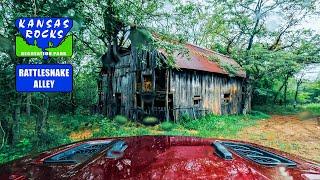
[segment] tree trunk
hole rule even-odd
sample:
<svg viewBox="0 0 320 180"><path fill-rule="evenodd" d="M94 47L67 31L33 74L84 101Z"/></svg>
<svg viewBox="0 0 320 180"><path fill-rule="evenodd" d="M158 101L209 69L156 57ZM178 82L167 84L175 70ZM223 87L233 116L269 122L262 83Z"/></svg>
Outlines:
<svg viewBox="0 0 320 180"><path fill-rule="evenodd" d="M252 91L252 87L249 81L249 80L248 76L247 78L244 82L243 85L244 89L243 94L243 98L242 96L243 101L242 114L244 114L244 115L249 113L251 109L251 99Z"/></svg>
<svg viewBox="0 0 320 180"><path fill-rule="evenodd" d="M295 104L298 102L297 99L299 91L299 88L303 81L301 76L301 78L297 81L295 94L294 101L295 99Z"/></svg>
<svg viewBox="0 0 320 180"><path fill-rule="evenodd" d="M288 81L289 75L287 75L287 76L284 88L284 97L283 102L286 107L287 105L287 93Z"/></svg>
<svg viewBox="0 0 320 180"><path fill-rule="evenodd" d="M280 87L276 93L274 97L273 102L276 103L277 98L285 84L286 81L284 81L282 85Z"/></svg>
<svg viewBox="0 0 320 180"><path fill-rule="evenodd" d="M1 134L0 139L1 140L0 145L0 150L2 149L7 142L7 139L9 134L9 130L8 121L6 117L2 117L0 121L0 130Z"/></svg>
<svg viewBox="0 0 320 180"><path fill-rule="evenodd" d="M13 129L12 133L13 131L12 138L12 144L17 144L20 139L20 122L21 110L21 106L22 98L21 94L18 94L17 97L16 103L14 107L13 120Z"/></svg>
<svg viewBox="0 0 320 180"><path fill-rule="evenodd" d="M31 93L27 93L26 104L26 112L27 116L30 116L31 114L31 102L32 104L31 99Z"/></svg>
<svg viewBox="0 0 320 180"><path fill-rule="evenodd" d="M36 131L39 142L38 144L43 144L43 136L46 132L47 121L48 115L49 102L49 98L44 94L43 95L43 99L42 103L41 110L39 113L36 124Z"/></svg>
<svg viewBox="0 0 320 180"><path fill-rule="evenodd" d="M77 104L76 106L75 94L75 90L73 90L70 95L71 97L70 96L70 101L72 109L72 114L75 115L76 114Z"/></svg>
<svg viewBox="0 0 320 180"><path fill-rule="evenodd" d="M299 88L299 84L297 82L296 89L294 99L295 103L297 103L298 92Z"/></svg>
<svg viewBox="0 0 320 180"><path fill-rule="evenodd" d="M260 18L262 18L257 15L261 13L262 1L263 0L259 0L256 5L255 9L256 19L255 24L253 28L251 34L250 32L250 37L248 42L247 51L251 49L252 47L254 38L259 31L258 32L258 27L260 22Z"/></svg>

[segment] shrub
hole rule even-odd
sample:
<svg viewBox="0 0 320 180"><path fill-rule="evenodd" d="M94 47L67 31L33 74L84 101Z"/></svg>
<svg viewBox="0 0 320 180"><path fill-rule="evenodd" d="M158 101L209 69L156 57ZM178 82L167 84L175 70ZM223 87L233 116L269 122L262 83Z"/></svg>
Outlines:
<svg viewBox="0 0 320 180"><path fill-rule="evenodd" d="M114 118L114 121L119 124L122 125L126 124L128 121L128 119L124 116L120 115L116 115Z"/></svg>
<svg viewBox="0 0 320 180"><path fill-rule="evenodd" d="M173 129L174 127L174 125L172 123L168 122L164 122L160 124L160 128L165 131L169 131Z"/></svg>
<svg viewBox="0 0 320 180"><path fill-rule="evenodd" d="M158 123L158 119L156 117L148 116L143 119L143 124L148 125L156 125L154 124Z"/></svg>

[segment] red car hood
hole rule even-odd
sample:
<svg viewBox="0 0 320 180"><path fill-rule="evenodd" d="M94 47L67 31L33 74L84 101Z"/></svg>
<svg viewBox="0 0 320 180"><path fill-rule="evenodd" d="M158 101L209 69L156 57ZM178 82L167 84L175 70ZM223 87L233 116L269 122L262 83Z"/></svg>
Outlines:
<svg viewBox="0 0 320 180"><path fill-rule="evenodd" d="M267 167L246 159L231 151L233 156L233 160L226 160L218 156L213 148L212 144L217 139L211 139L191 137L165 136L139 136L140 137L110 138L91 140L89 142L96 141L121 139L126 142L127 148L124 153L120 158L113 159L107 158L105 150L97 154L84 163L72 164L45 164L44 159L51 157L56 154L89 141L83 141L60 147L43 153L35 157L26 157L0 166L0 179L96 179L196 179L279 179L287 177L295 179L320 179L320 167L317 163L295 156L269 148L259 146L255 144L250 144L273 153L280 155L293 161L297 164L295 167Z"/></svg>

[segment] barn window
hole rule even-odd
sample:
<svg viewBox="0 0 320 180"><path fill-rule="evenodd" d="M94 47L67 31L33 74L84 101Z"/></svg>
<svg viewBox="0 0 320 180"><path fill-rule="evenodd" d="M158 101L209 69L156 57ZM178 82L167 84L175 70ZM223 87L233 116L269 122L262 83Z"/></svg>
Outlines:
<svg viewBox="0 0 320 180"><path fill-rule="evenodd" d="M223 102L225 103L229 103L231 101L231 97L230 93L224 93L223 98Z"/></svg>
<svg viewBox="0 0 320 180"><path fill-rule="evenodd" d="M200 106L201 97L198 95L197 95L193 97L193 101L195 106Z"/></svg>
<svg viewBox="0 0 320 180"><path fill-rule="evenodd" d="M143 88L145 89L142 89L146 92L151 92L152 90L152 76L150 75L145 75L143 77L144 81L144 85Z"/></svg>

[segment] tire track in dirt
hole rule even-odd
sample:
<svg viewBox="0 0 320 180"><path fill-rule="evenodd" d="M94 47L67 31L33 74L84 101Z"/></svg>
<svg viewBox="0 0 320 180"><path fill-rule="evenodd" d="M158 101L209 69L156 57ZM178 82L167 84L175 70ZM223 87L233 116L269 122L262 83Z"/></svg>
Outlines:
<svg viewBox="0 0 320 180"><path fill-rule="evenodd" d="M278 149L310 159L320 161L320 127L317 123L316 119L301 120L296 116L289 116L273 115L270 119L258 122L255 126L245 128L238 133L237 139L251 142Z"/></svg>

